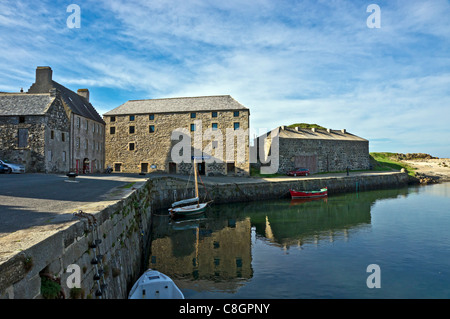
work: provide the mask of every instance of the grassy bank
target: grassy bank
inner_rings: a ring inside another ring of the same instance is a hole
[[[415,169],[409,165],[398,160],[398,153],[382,152],[370,152],[370,159],[373,169],[377,171],[396,170],[401,170],[403,167],[407,171],[410,176],[415,176]]]

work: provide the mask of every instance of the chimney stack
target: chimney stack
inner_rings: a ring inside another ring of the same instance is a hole
[[[341,129],[341,132],[345,134],[346,133],[346,129]]]
[[[38,66],[36,69],[36,77],[35,82],[30,88],[27,93],[48,93],[51,88],[53,87],[52,74],[52,69],[48,66]]]
[[[83,97],[89,102],[89,90],[87,89],[78,89],[78,92],[77,90],[78,95],[82,96]]]
[[[52,80],[52,70],[50,67],[46,66],[42,66],[40,67],[38,66],[36,70],[36,83],[41,84],[51,84]]]

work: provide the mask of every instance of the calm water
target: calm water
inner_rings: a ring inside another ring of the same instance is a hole
[[[303,298],[450,298],[450,183],[393,190],[374,191],[330,196],[326,199],[294,203],[291,199],[238,204],[214,205],[207,213],[196,220],[172,222],[165,213],[154,217],[153,239],[151,244],[149,266],[171,276],[187,298],[264,298],[282,299]],[[366,282],[371,273],[366,271],[369,264],[377,264],[380,268],[379,280],[381,288],[368,288]]]

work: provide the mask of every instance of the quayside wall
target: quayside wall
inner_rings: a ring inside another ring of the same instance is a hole
[[[64,298],[96,298],[119,299],[127,298],[128,291],[144,269],[148,256],[147,247],[150,237],[152,213],[158,210],[167,209],[173,201],[193,196],[194,192],[192,185],[188,185],[184,179],[167,176],[149,178],[146,182],[135,186],[134,190],[123,198],[107,205],[98,211],[89,211],[90,215],[95,217],[95,228],[89,222],[89,217],[75,216],[73,221],[63,226],[38,243],[19,252],[0,265],[0,299],[14,298],[19,299],[42,298],[41,287],[43,277],[50,277],[59,282]],[[327,186],[330,195],[338,193],[407,186],[408,180],[407,173],[382,173],[377,174],[337,177],[287,179],[282,181],[257,181],[251,178],[243,178],[242,182],[205,183],[206,188],[200,187],[200,195],[212,198],[216,204],[244,201],[285,198],[289,196],[289,189],[298,189],[311,190]],[[81,279],[81,289],[68,288],[68,280],[73,283],[74,265],[78,267]],[[104,271],[99,278],[95,277],[101,267]],[[96,239],[102,240],[94,249]],[[103,290],[99,290],[102,284],[108,285]],[[92,263],[95,258],[99,264]]]

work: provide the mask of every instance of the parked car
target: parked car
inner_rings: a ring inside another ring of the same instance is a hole
[[[5,165],[0,163],[0,173],[4,173],[8,174],[12,172],[12,169],[9,167]]]
[[[25,166],[21,164],[16,164],[8,162],[10,161],[4,160],[0,160],[0,164],[2,164],[10,168],[12,173],[25,173]]]
[[[309,169],[305,168],[296,168],[295,170],[289,171],[287,173],[288,176],[308,176],[310,173]]]

